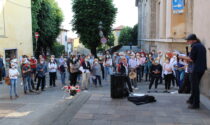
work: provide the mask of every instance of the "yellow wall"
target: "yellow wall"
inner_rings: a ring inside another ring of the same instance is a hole
[[[120,45],[119,44],[118,39],[119,41],[119,36],[117,36],[121,33],[120,32],[119,30],[114,30],[113,32],[115,40],[114,42],[114,46]]]
[[[1,28],[0,37],[0,54],[5,55],[5,49],[17,49],[17,55],[18,57],[24,54],[29,55],[29,56],[33,54],[32,34],[32,28],[31,9],[31,0],[6,0],[5,5],[4,3],[3,8],[4,9],[0,10],[0,24],[4,24],[4,28]]]
[[[79,40],[80,42],[80,39],[79,38],[75,38],[73,42],[73,48],[78,48],[80,44]]]

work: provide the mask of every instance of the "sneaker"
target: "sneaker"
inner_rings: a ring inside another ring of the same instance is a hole
[[[133,89],[137,90],[140,89],[136,87]]]
[[[14,96],[17,98],[20,96],[16,95]]]
[[[12,96],[10,96],[10,100],[12,100]]]
[[[152,91],[149,90],[146,92],[150,93]]]

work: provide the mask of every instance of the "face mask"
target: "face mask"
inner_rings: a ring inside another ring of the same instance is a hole
[[[42,61],[39,63],[43,64],[45,62]]]
[[[15,67],[16,66],[12,66],[13,70]]]
[[[151,55],[148,56],[151,57]]]
[[[159,61],[155,61],[156,64],[159,64]]]
[[[98,64],[98,62],[95,62],[95,64]]]
[[[144,55],[140,55],[143,57],[144,57]]]

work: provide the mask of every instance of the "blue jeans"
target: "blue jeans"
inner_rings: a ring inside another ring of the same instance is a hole
[[[14,89],[14,93],[16,97],[17,96],[16,89],[16,85],[17,79],[10,79],[10,84],[11,82],[10,87],[10,96],[12,96],[12,89]]]
[[[105,66],[105,79],[107,79],[108,75],[111,75],[112,73],[112,67],[108,66]]]
[[[61,81],[62,85],[66,85],[65,84],[66,73],[64,72],[60,72],[61,77]]]
[[[32,77],[28,76],[23,78],[24,92],[28,91],[27,90],[31,91],[31,78]]]

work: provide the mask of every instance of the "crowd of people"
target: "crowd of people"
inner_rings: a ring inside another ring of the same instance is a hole
[[[59,72],[61,81],[60,81],[63,86],[67,84],[66,78],[68,71],[69,84],[72,86],[80,85],[82,90],[88,90],[91,83],[96,87],[98,86],[102,86],[102,80],[107,80],[109,83],[110,75],[114,73],[122,73],[128,76],[128,85],[130,92],[133,92],[133,89],[138,89],[138,82],[142,82],[145,77],[145,81],[149,81],[148,93],[150,92],[153,85],[155,82],[155,87],[154,91],[157,92],[158,85],[163,83],[163,80],[165,80],[165,92],[169,92],[171,85],[179,87],[179,92],[182,93],[182,92],[189,93],[190,91],[190,79],[189,81],[190,66],[188,62],[181,60],[177,59],[177,52],[167,52],[164,54],[161,52],[157,52],[153,51],[149,53],[145,53],[144,51],[136,52],[131,51],[133,50],[129,50],[124,52],[116,52],[111,55],[108,51],[104,54],[100,55],[96,58],[92,55],[79,55],[73,54],[69,57],[64,58],[62,55],[59,59],[55,59],[55,55],[51,55],[49,60],[44,59],[41,54],[37,60],[34,56],[29,57],[25,55],[21,58],[20,64],[16,57],[12,58],[10,61],[9,67],[7,75],[0,75],[4,77],[8,76],[10,79],[10,97],[12,100],[13,92],[14,90],[14,96],[18,97],[16,90],[16,86],[18,77],[22,77],[23,86],[23,90],[26,95],[29,92],[35,92],[40,90],[44,92],[46,85],[46,76],[49,71],[49,87],[56,87],[57,72]],[[3,67],[3,62],[2,57],[0,61],[0,66]]]

